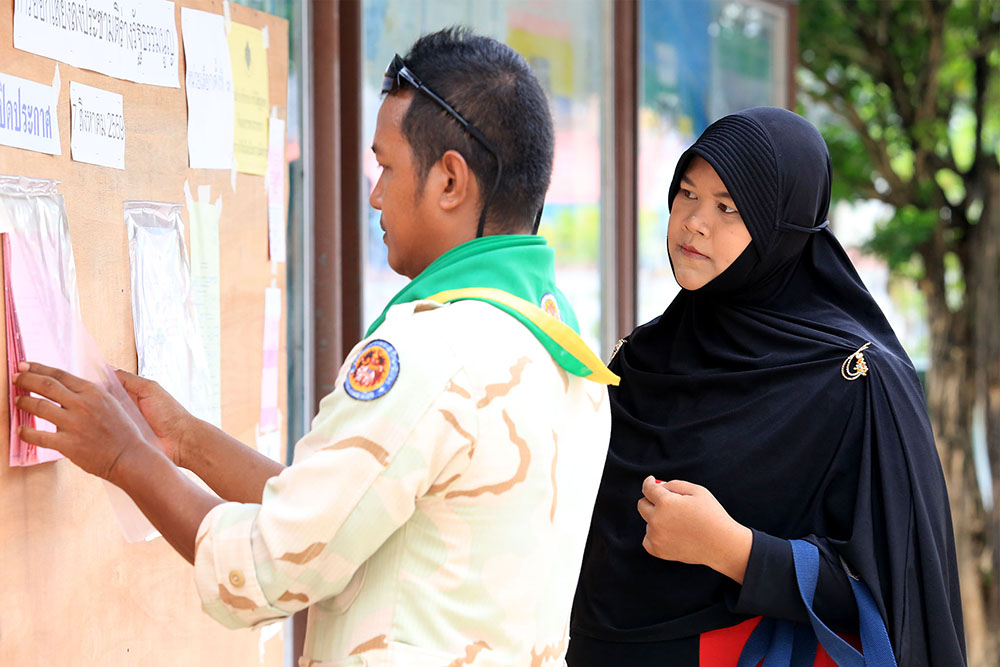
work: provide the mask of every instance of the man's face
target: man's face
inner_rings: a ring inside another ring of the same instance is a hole
[[[676,280],[686,290],[697,290],[719,275],[733,263],[751,242],[751,236],[723,182],[711,165],[700,157],[694,157],[688,166],[673,202],[668,227],[668,248]]]
[[[394,271],[411,279],[417,275],[449,247],[442,247],[443,238],[436,225],[433,197],[425,197],[425,187],[419,187],[417,165],[409,145],[402,132],[402,122],[414,95],[396,93],[385,98],[378,113],[372,149],[382,172],[370,196],[370,205],[381,212],[381,226],[385,233],[383,239],[388,249],[388,263]]]

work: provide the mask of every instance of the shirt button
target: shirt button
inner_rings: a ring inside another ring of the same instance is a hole
[[[229,581],[235,588],[239,588],[243,586],[245,582],[244,576],[242,572],[238,570],[232,570],[229,575]]]

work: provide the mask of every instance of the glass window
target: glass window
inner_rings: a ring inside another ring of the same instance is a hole
[[[743,108],[762,105],[786,106],[788,94],[786,69],[787,9],[766,2],[715,0],[645,0],[640,7],[639,28],[638,190],[639,221],[637,239],[637,325],[660,315],[679,289],[672,275],[665,244],[669,214],[668,189],[679,154],[715,119]]]
[[[363,7],[363,145],[369,147],[379,106],[382,74],[396,51],[402,56],[419,35],[460,23],[509,44],[529,61],[549,96],[555,129],[554,169],[540,230],[557,252],[557,280],[576,310],[584,337],[595,350],[600,350],[601,301],[600,296],[602,178],[601,173],[602,91],[610,72],[604,57],[610,36],[604,14],[605,4],[597,0],[486,0],[457,3],[452,0],[365,0]],[[390,270],[379,226],[379,213],[369,207],[367,197],[378,176],[378,168],[371,151],[366,148],[361,158],[365,183],[363,208],[368,214],[363,223],[363,315],[366,322],[373,321],[387,302],[407,281]]]

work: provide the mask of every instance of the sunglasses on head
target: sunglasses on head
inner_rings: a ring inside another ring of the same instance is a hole
[[[383,94],[392,93],[402,88],[407,83],[428,96],[460,124],[466,132],[492,154],[497,163],[497,174],[492,190],[484,202],[477,229],[477,238],[482,236],[484,228],[487,205],[498,187],[502,172],[502,160],[499,153],[480,131],[468,121],[443,99],[429,88],[408,68],[400,55],[396,54],[384,73],[381,90]]]
[[[384,73],[381,89],[382,94],[388,94],[397,91],[407,84],[424,93],[460,124],[466,132],[492,154],[497,164],[497,173],[493,187],[489,195],[484,201],[477,229],[477,238],[483,235],[487,206],[498,188],[503,168],[502,160],[499,152],[474,125],[467,120],[447,102],[424,84],[418,76],[410,69],[400,55],[396,54]],[[540,209],[534,222],[533,233],[537,232],[542,210]]]

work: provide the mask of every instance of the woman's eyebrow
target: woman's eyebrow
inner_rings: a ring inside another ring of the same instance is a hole
[[[720,191],[712,194],[717,198],[725,198],[730,200],[735,201],[728,191]],[[692,187],[696,187],[696,184],[690,179],[686,176],[682,176],[682,182]]]

